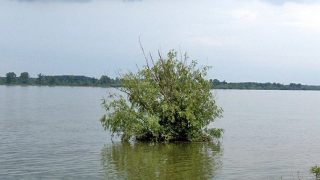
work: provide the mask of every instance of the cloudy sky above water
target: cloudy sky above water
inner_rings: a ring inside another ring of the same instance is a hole
[[[320,2],[312,0],[201,0],[57,0],[0,0],[0,76],[4,77],[7,72],[14,72],[19,76],[21,72],[27,71],[34,78],[39,72],[48,75],[84,75],[98,78],[104,74],[116,78],[116,70],[121,69],[125,73],[128,69],[136,71],[136,64],[141,67],[145,62],[142,52],[139,46],[139,36],[145,50],[151,52],[156,57],[159,47],[164,55],[170,48],[187,52],[191,59],[197,59],[200,65],[209,65],[213,67],[208,74],[208,78],[223,80],[230,82],[268,82],[312,84],[320,85]]]

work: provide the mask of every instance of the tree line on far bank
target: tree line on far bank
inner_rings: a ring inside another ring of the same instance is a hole
[[[50,75],[38,74],[36,78],[30,77],[29,73],[27,72],[22,72],[19,77],[13,72],[9,72],[8,74],[7,72],[5,77],[0,77],[0,85],[33,85],[54,86],[89,86],[110,87],[114,87],[121,86],[121,84],[117,77],[115,80],[105,75],[102,75],[99,79],[92,77],[88,77],[80,75]]]
[[[240,89],[259,90],[320,90],[320,86],[310,85],[301,85],[300,83],[296,84],[297,83],[291,83],[288,85],[286,85],[278,83],[273,83],[267,82],[267,83],[247,82],[232,82],[228,83],[225,81],[220,82],[219,80],[215,79],[213,80],[211,79],[209,80],[212,85],[211,88],[214,89]]]
[[[50,75],[38,74],[36,78],[30,77],[29,72],[22,72],[19,77],[13,72],[8,72],[5,77],[0,77],[0,85],[33,85],[56,86],[86,86],[109,87],[118,87],[122,86],[118,78],[114,79],[107,76],[103,74],[99,79],[92,77],[88,77],[81,75]],[[232,82],[220,81],[217,79],[211,79],[209,80],[212,89],[239,89],[262,90],[320,90],[320,86],[310,85],[304,85],[293,83],[286,85],[278,83],[274,83],[266,82],[268,83],[246,82]]]

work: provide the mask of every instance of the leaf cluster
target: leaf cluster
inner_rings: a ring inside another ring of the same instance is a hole
[[[223,110],[217,107],[214,97],[210,91],[210,83],[203,77],[207,75],[207,70],[211,68],[207,65],[197,69],[197,61],[193,60],[188,64],[188,57],[186,53],[179,61],[176,51],[171,50],[164,59],[159,52],[159,59],[154,61],[152,55],[150,62],[146,57],[146,65],[136,73],[130,72],[121,76],[120,80],[124,86],[120,90],[126,94],[126,100],[124,96],[118,96],[114,94],[110,94],[108,98],[103,100],[102,104],[107,112],[100,120],[104,128],[113,134],[120,135],[122,139],[127,140],[133,137],[138,140],[155,141],[170,141],[174,140],[189,141],[210,140],[214,137],[218,138],[222,136],[223,129],[207,129],[206,127],[217,118],[221,116]]]
[[[315,167],[311,167],[309,171],[310,171],[310,175],[311,173],[317,178],[315,179],[320,179],[320,167],[318,166],[313,166]]]

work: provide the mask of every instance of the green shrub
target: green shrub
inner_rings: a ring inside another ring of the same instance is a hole
[[[172,50],[167,54],[167,58],[163,58],[159,52],[159,58],[156,62],[150,55],[151,60],[146,60],[146,65],[136,73],[130,72],[121,76],[120,80],[124,86],[120,90],[126,94],[126,98],[115,94],[110,94],[107,99],[103,99],[102,106],[106,109],[107,113],[100,120],[104,128],[112,133],[122,137],[123,141],[132,138],[143,141],[205,141],[221,137],[224,129],[207,129],[207,126],[217,118],[222,116],[223,109],[217,107],[214,97],[210,91],[211,84],[203,78],[207,75],[207,70],[211,68],[206,65],[196,70],[197,61],[192,61],[188,64],[186,53],[183,59],[178,60],[176,52]]]
[[[315,174],[313,175],[317,178],[315,179],[320,179],[320,167],[316,166],[312,167],[311,167],[310,171],[309,169],[310,173],[311,174]]]

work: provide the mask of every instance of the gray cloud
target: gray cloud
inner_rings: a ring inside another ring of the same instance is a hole
[[[175,1],[165,0],[153,1],[149,0],[133,1],[138,3],[125,3],[121,0],[0,0],[0,20],[1,24],[0,33],[0,76],[4,76],[8,72],[12,71],[17,74],[26,71],[34,78],[39,72],[49,75],[70,74],[85,75],[99,78],[103,73],[115,78],[115,70],[120,69],[125,73],[127,69],[135,70],[137,64],[142,66],[145,62],[139,46],[139,36],[146,51],[150,51],[156,57],[158,47],[165,54],[169,49],[182,47],[182,52],[187,51],[192,59],[198,59],[200,65],[212,65],[213,69],[209,72],[208,77],[235,82],[244,81],[292,83],[297,82],[304,84],[319,84],[320,53],[317,49],[320,45],[320,24],[317,20],[320,15],[320,7],[315,1],[309,0],[304,1],[298,0],[250,0],[242,1],[236,0],[222,1],[216,0],[190,1],[179,0]],[[292,6],[284,7],[285,3],[296,3]]]
[[[91,0],[16,0],[19,2],[89,2],[93,0]]]
[[[318,2],[315,0],[260,0],[274,5],[282,5],[289,2],[298,3],[307,3]],[[91,2],[96,0],[17,0],[15,1],[22,2]],[[128,2],[139,1],[143,1],[141,0],[104,0],[107,1],[119,1]]]
[[[22,2],[74,2],[83,3],[95,1],[96,0],[17,0],[15,1]],[[143,1],[141,0],[114,0],[115,1],[129,2],[138,1]],[[108,1],[112,1],[112,0],[108,0]]]
[[[313,3],[318,1],[316,0],[259,0],[261,1],[269,3],[275,5],[282,5],[286,3]],[[13,1],[24,2],[78,2],[80,3],[87,2],[98,1],[96,0],[15,0]],[[102,0],[105,1],[119,1],[126,2],[143,1],[141,0]]]

